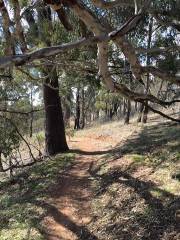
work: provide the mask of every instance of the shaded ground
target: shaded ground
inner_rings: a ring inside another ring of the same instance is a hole
[[[180,186],[179,182],[180,164],[180,130],[178,125],[158,123],[143,128],[138,134],[136,133],[121,146],[116,146],[113,152],[105,156],[104,162],[100,164],[99,168],[92,173],[96,182],[95,190],[96,192],[96,197],[93,202],[95,218],[91,226],[92,231],[95,232],[99,239],[116,239],[120,240],[129,239],[180,239]]]
[[[21,178],[23,183],[16,183],[7,189],[8,183],[1,184],[1,205],[2,213],[0,217],[0,240],[11,239],[29,239],[37,240],[41,239],[58,240],[88,240],[92,239],[103,240],[156,239],[171,240],[180,239],[179,229],[180,215],[180,203],[179,199],[180,189],[179,178],[180,172],[178,168],[180,159],[180,129],[178,125],[163,123],[154,122],[145,126],[134,124],[125,127],[119,123],[106,124],[84,131],[79,131],[70,143],[73,152],[53,160],[49,160],[48,164],[36,167]],[[25,234],[17,235],[20,230]],[[14,235],[8,235],[12,230]]]

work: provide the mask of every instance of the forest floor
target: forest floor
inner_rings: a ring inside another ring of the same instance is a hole
[[[180,239],[180,194],[180,126],[173,123],[165,122],[153,116],[149,123],[145,125],[134,123],[124,126],[122,122],[99,124],[88,129],[78,131],[73,138],[69,141],[69,145],[72,150],[67,154],[59,155],[45,163],[41,163],[27,171],[14,185],[4,182],[0,185],[1,200],[0,231],[0,240],[14,239],[19,240],[38,240],[42,239],[55,240],[110,240],[142,240],[173,240]]]

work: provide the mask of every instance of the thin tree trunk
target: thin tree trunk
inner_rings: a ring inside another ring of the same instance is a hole
[[[33,86],[31,86],[30,100],[31,106],[30,122],[30,137],[32,137],[33,133],[33,120],[34,116],[33,111]]]
[[[142,118],[142,114],[144,109],[144,104],[141,104],[140,107],[138,116],[137,121],[138,123],[141,122]]]
[[[71,111],[70,107],[71,97],[71,92],[69,92],[66,97],[66,98],[64,102],[64,118],[65,126],[70,127],[70,123]]]
[[[143,123],[147,123],[148,114],[149,110],[147,106],[144,107],[144,108],[142,121]]]
[[[112,105],[109,110],[109,120],[112,120],[114,114],[113,113]]]
[[[150,18],[149,26],[148,37],[148,41],[147,48],[150,49],[151,47],[152,34],[153,26],[153,17]],[[144,108],[142,122],[145,123],[147,123],[148,114],[149,110],[147,105],[146,104]],[[151,74],[147,73],[146,91],[146,93],[147,95],[149,91],[150,79],[150,75]],[[146,63],[148,67],[151,63],[151,58],[149,54],[147,54],[147,59]],[[145,103],[148,104],[148,101]]]
[[[113,104],[113,115],[116,115],[117,118],[117,113],[119,105],[120,104],[116,102],[116,103]]]
[[[76,111],[75,122],[74,129],[78,129],[76,130],[80,129],[80,94],[79,87],[77,88],[76,99]]]
[[[46,80],[43,86],[44,103],[45,107],[45,138],[46,150],[47,154],[52,155],[54,155],[58,153],[67,151],[68,149],[67,143],[66,140],[65,132],[61,102],[59,94],[59,89],[58,78],[56,70],[52,70],[52,72],[50,75]]]
[[[3,168],[2,159],[2,153],[0,151],[0,172],[3,172]]]
[[[82,130],[85,126],[85,99],[84,92],[84,88],[83,86],[81,93],[81,101],[82,99],[81,104],[81,128]]]
[[[123,113],[124,117],[126,113],[126,100],[127,99],[123,98]]]
[[[124,124],[129,124],[130,115],[131,111],[131,102],[128,98],[126,105],[126,113],[125,117]]]
[[[138,108],[136,107],[138,106],[137,102],[135,102],[135,106],[133,107],[135,107],[135,111],[137,111]]]

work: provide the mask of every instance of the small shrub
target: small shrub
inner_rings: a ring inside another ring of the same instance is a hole
[[[43,132],[39,132],[36,136],[36,137],[38,144],[39,148],[41,149],[42,148],[45,141],[45,136]]]
[[[66,135],[68,136],[69,140],[70,141],[73,136],[74,138],[75,130],[71,128],[67,128],[69,129],[66,129]]]

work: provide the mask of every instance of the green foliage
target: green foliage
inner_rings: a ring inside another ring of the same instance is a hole
[[[20,138],[15,128],[11,123],[10,121],[9,121],[5,118],[0,117],[0,152],[6,158],[11,154],[13,150],[18,148],[20,144]]]

